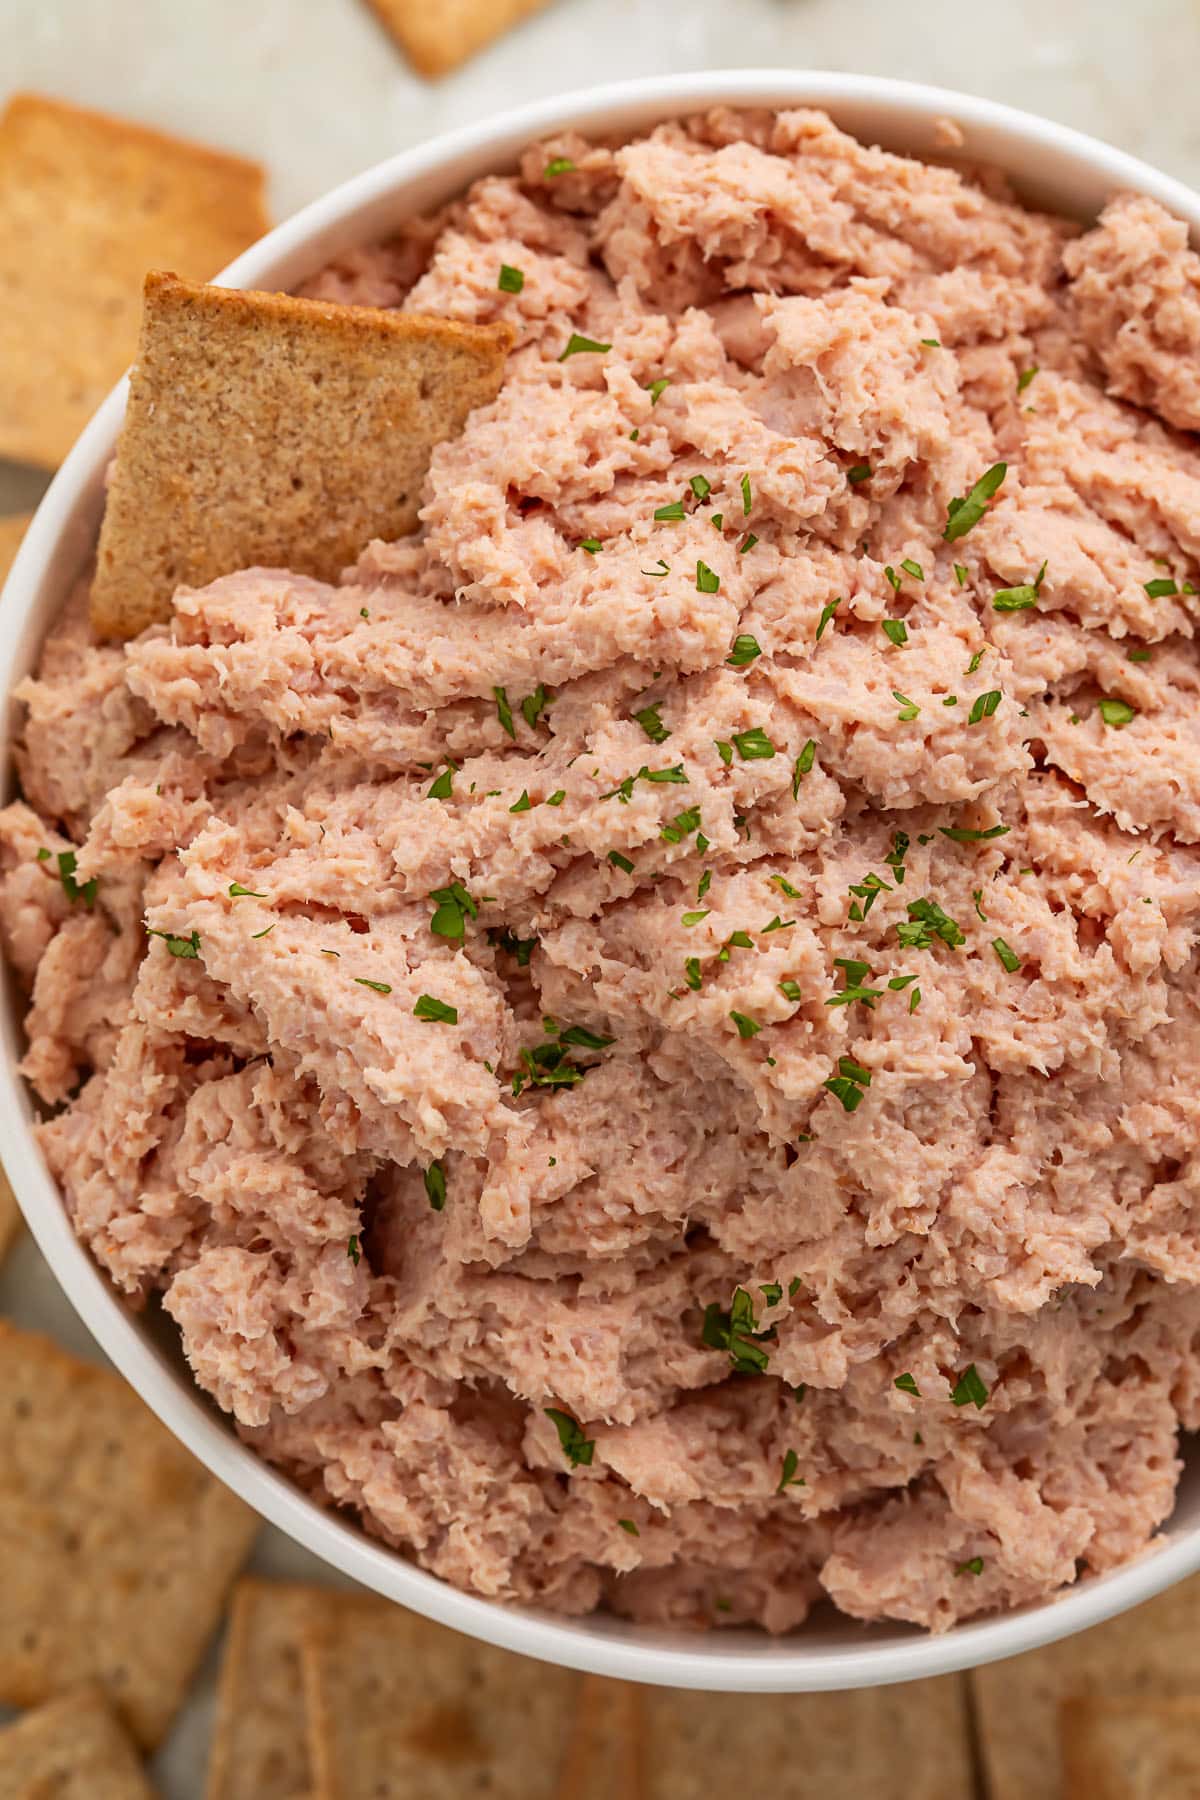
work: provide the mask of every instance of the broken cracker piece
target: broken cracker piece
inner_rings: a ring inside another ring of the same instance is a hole
[[[14,560],[18,549],[32,518],[33,514],[24,514],[0,517],[0,587],[5,580]]]
[[[171,266],[198,280],[210,279],[267,230],[263,169],[254,163],[41,95],[17,94],[0,122],[0,455],[54,469],[133,357],[141,307],[141,283],[148,268]]]
[[[580,1677],[476,1642],[371,1596],[330,1592],[305,1635],[302,1654],[317,1794],[326,1800],[451,1800],[486,1790],[489,1800],[555,1800]]]
[[[1195,1800],[1200,1793],[1200,1695],[1168,1699],[1098,1695],[1068,1699],[1061,1704],[1059,1725],[1064,1781],[1063,1800]]]
[[[30,1707],[84,1681],[101,1686],[144,1748],[161,1741],[220,1616],[229,1583],[248,1553],[258,1526],[256,1516],[189,1455],[117,1375],[69,1356],[49,1339],[0,1323],[0,1703]]]
[[[430,5],[428,0],[368,0],[383,24],[419,72],[433,78],[450,72],[527,17],[542,9],[549,0],[443,0],[437,5]]]
[[[221,1670],[205,1800],[297,1800],[313,1788],[300,1662],[301,1637],[325,1591],[297,1584],[243,1578],[235,1588]]]
[[[186,284],[171,274],[152,274],[146,281],[142,334],[100,538],[91,602],[93,628],[101,636],[127,638],[170,616],[172,596],[179,585],[201,586],[224,574],[252,566],[280,567],[332,581],[375,538],[393,539],[416,529],[421,488],[434,446],[460,432],[471,410],[496,398],[513,334],[509,325],[473,326],[392,311]]]
[[[85,1688],[73,1691],[30,1713],[0,1731],[0,1800],[153,1800],[153,1794],[132,1741],[99,1691]]]

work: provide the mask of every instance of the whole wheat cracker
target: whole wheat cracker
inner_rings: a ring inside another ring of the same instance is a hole
[[[460,431],[471,409],[496,397],[513,334],[507,324],[480,326],[280,295],[193,286],[167,273],[147,277],[142,334],[101,533],[91,602],[93,626],[100,635],[127,637],[170,615],[171,598],[178,585],[198,586],[240,568],[274,565],[332,581],[375,537],[394,538],[416,529],[422,482],[435,445]]]
[[[153,1800],[153,1792],[132,1741],[99,1690],[84,1688],[69,1692],[0,1730],[0,1800]]]
[[[329,1593],[304,1635],[302,1655],[316,1792],[324,1800],[461,1800],[462,1795],[487,1792],[488,1800],[555,1800],[580,1678],[493,1648],[427,1622],[384,1600],[368,1595]]]
[[[313,1791],[300,1660],[301,1635],[325,1591],[305,1585],[245,1578],[235,1586],[221,1668],[205,1800],[297,1800]]]
[[[1059,1724],[1064,1780],[1063,1800],[1195,1800],[1200,1793],[1200,1695],[1171,1698],[1129,1698],[1095,1695],[1062,1702]]]
[[[15,559],[16,553],[32,518],[32,514],[23,514],[0,517],[0,586],[2,586]]]
[[[219,1618],[230,1581],[249,1552],[258,1519],[185,1451],[117,1375],[72,1357],[49,1340],[0,1322],[0,1702],[29,1707],[84,1681],[101,1686],[143,1746],[154,1747],[164,1735]]]
[[[549,0],[442,0],[434,6],[427,0],[369,0],[369,4],[419,72],[435,78],[451,71],[527,17],[542,9]]]
[[[1172,1587],[1132,1612],[1039,1650],[978,1669],[971,1675],[990,1800],[1061,1800],[1057,1707],[1067,1697],[1170,1697],[1200,1693],[1200,1575]]]
[[[269,227],[263,203],[264,173],[258,164],[45,96],[18,93],[0,118],[0,424],[0,456],[56,468],[96,407],[127,367],[135,350],[143,277],[149,267],[173,266],[196,280],[213,277]]]

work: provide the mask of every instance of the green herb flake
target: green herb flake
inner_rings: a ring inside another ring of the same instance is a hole
[[[1130,649],[1127,653],[1127,660],[1132,663],[1148,663],[1151,659],[1151,653],[1149,649],[1141,648],[1143,649]]]
[[[920,1397],[920,1390],[915,1378],[911,1372],[905,1372],[894,1379],[893,1386],[898,1390],[914,1397]]]
[[[1028,388],[1039,371],[1038,367],[1034,365],[1022,371],[1017,380],[1017,392],[1022,393]]]
[[[919,716],[920,708],[917,704],[897,690],[892,690],[892,696],[899,704],[901,709],[898,714],[898,719],[903,722],[908,722]]]
[[[696,956],[686,959],[685,966],[685,978],[688,988],[694,991],[699,991],[702,986],[702,979],[700,961]]]
[[[428,994],[421,994],[413,1008],[413,1016],[422,1021],[454,1024],[458,1022],[458,1011],[456,1007]],[[365,982],[361,984],[375,987],[380,991],[391,992],[390,988],[386,988],[379,984]]]
[[[579,548],[585,552],[593,556],[599,553],[602,547],[602,541],[593,537],[585,539],[580,542]]]
[[[1036,608],[1048,565],[1045,559],[1032,582],[998,591],[993,594],[992,604],[995,611],[1002,612],[1012,612]]]
[[[632,874],[635,866],[631,860],[618,851],[612,850],[607,855],[607,861],[613,866],[628,874]]]
[[[905,622],[898,619],[886,618],[881,621],[881,628],[889,640],[896,646],[902,646],[908,642],[908,634]]]
[[[769,1357],[762,1345],[775,1339],[775,1330],[759,1331],[752,1296],[739,1286],[734,1292],[729,1310],[724,1310],[714,1303],[706,1306],[701,1336],[702,1342],[709,1348],[727,1351],[734,1371],[741,1374],[764,1374],[768,1367]]]
[[[809,738],[794,762],[791,792],[794,801],[798,799],[800,781],[813,769],[816,752],[815,741]]]
[[[902,585],[901,579],[891,565],[886,565],[884,569],[884,575],[895,592],[899,592]]]
[[[752,513],[752,490],[750,477],[748,473],[742,476],[740,485],[743,507],[743,515],[747,517]]]
[[[1179,591],[1176,581],[1169,577],[1159,577],[1146,582],[1144,585],[1147,595],[1151,598],[1175,597]]]
[[[617,1520],[618,1527],[630,1535],[636,1537],[640,1537],[640,1531],[636,1523],[632,1519],[622,1518]]]
[[[682,923],[685,928],[692,928],[709,916],[712,909],[685,911],[682,916]]]
[[[500,291],[512,294],[518,294],[523,290],[525,279],[523,271],[516,267],[502,263],[500,267],[497,286]]]
[[[582,353],[604,354],[611,350],[612,344],[594,340],[578,333],[572,332],[567,344],[557,360],[561,363],[573,356]]]
[[[1007,465],[1001,462],[992,466],[981,476],[964,497],[954,498],[949,502],[947,510],[948,517],[943,536],[946,541],[956,541],[968,533],[984,516],[989,502],[999,490],[1007,474]]]
[[[1012,949],[1003,938],[998,937],[992,940],[992,947],[1001,963],[1008,973],[1016,973],[1021,967],[1021,959]]]
[[[478,915],[478,907],[466,888],[461,882],[455,881],[445,887],[432,891],[428,897],[436,906],[430,922],[430,929],[435,934],[451,940],[462,940],[465,936],[466,918],[476,919]]]
[[[447,1190],[445,1172],[442,1163],[435,1161],[423,1173],[423,1180],[426,1193],[433,1211],[440,1212],[444,1209]]]
[[[267,898],[265,893],[251,889],[236,881],[229,884],[228,893],[231,898],[244,897]]]
[[[566,796],[566,790],[558,789],[544,800],[543,804],[550,807],[558,807],[564,803]]]
[[[799,1462],[797,1452],[790,1448],[786,1452],[783,1460],[781,1477],[776,1490],[776,1494],[783,1494],[787,1488],[794,1486],[799,1487],[807,1486],[804,1478],[797,1477],[796,1472]]]
[[[712,484],[704,475],[698,474],[689,478],[689,486],[696,499],[702,502],[707,499],[712,490]]]
[[[955,563],[953,566],[956,579],[959,587],[961,588],[965,586],[968,576],[969,571],[965,565]]]
[[[837,611],[843,598],[840,596],[825,605],[821,612],[815,634],[815,641],[819,641],[826,628],[835,618]]]
[[[952,949],[960,947],[965,943],[965,935],[958,924],[932,899],[924,897],[907,905],[908,922],[897,922],[896,929],[899,941],[906,948],[930,948],[935,937]]]
[[[847,481],[853,485],[857,485],[868,480],[872,477],[873,471],[870,465],[866,463],[862,463],[852,466],[847,472]]]
[[[442,800],[452,797],[453,787],[453,776],[456,771],[454,764],[449,763],[437,777],[427,792],[425,797]]]
[[[793,979],[786,979],[779,982],[779,991],[788,999],[793,1002],[799,1002],[802,997],[802,992],[798,983]]]
[[[587,1439],[580,1425],[570,1414],[555,1408],[543,1408],[544,1414],[554,1423],[562,1450],[573,1467],[590,1466],[593,1462],[595,1442]]]
[[[742,732],[733,734],[733,742],[740,757],[746,761],[772,759],[776,753],[776,746],[761,727],[754,727]]]
[[[753,533],[749,533],[739,547],[738,554],[743,555],[747,553],[757,545],[760,540],[757,535]]]
[[[696,566],[695,584],[697,591],[704,593],[717,593],[720,588],[720,578],[703,560],[698,560]]]
[[[756,638],[750,634],[738,634],[734,640],[730,655],[726,660],[727,666],[738,668],[746,666],[762,655],[762,649]]]
[[[509,736],[515,740],[516,734],[512,711],[504,687],[493,687],[493,693],[496,705],[499,722],[502,728]]]
[[[967,1574],[977,1576],[982,1573],[984,1566],[984,1559],[980,1556],[975,1556],[958,1564],[954,1570],[955,1578]]]
[[[253,940],[263,938],[271,932],[275,927],[273,923],[261,931],[251,934]]]
[[[968,725],[975,725],[990,717],[996,712],[1002,697],[1001,690],[991,690],[977,696],[971,708],[968,720]]]
[[[565,157],[551,159],[546,165],[544,171],[544,178],[553,179],[576,170],[576,164],[572,159]]]
[[[523,789],[519,799],[508,809],[511,814],[522,813],[531,810],[533,804],[527,791]]]
[[[745,1040],[751,1039],[761,1031],[762,1026],[751,1017],[736,1010],[731,1010],[729,1016],[736,1026],[739,1037]]]
[[[954,1405],[959,1407],[970,1404],[981,1410],[989,1397],[989,1391],[978,1372],[973,1362],[959,1375],[951,1390],[950,1397]]]
[[[1137,715],[1137,709],[1127,702],[1116,698],[1102,698],[1099,702],[1099,711],[1105,724],[1116,729],[1122,728],[1130,723]]]
[[[67,900],[72,904],[82,900],[86,910],[91,911],[95,902],[99,885],[98,878],[93,876],[82,884],[76,880],[77,860],[76,851],[58,852],[56,861],[60,882]]]
[[[900,567],[915,580],[924,581],[923,569],[920,564],[911,559],[906,559],[901,562]]]
[[[956,827],[938,827],[939,833],[952,841],[959,843],[972,843],[993,840],[1008,833],[1012,828],[1002,824],[998,824],[986,829],[976,829]]]
[[[656,405],[665,389],[670,385],[670,378],[661,377],[646,385],[651,398],[651,406]]]
[[[663,723],[659,714],[659,702],[644,708],[633,715],[634,719],[642,728],[646,736],[653,742],[657,744],[664,742],[671,736],[671,732]]]
[[[351,1234],[348,1240],[347,1255],[350,1261],[357,1267],[361,1260],[360,1240],[357,1234]]]
[[[172,957],[191,960],[200,958],[200,937],[198,931],[194,930],[186,937],[159,930],[147,929],[148,936],[159,937],[165,941],[168,952]]]

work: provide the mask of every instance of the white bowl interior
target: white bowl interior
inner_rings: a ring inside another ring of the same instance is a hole
[[[1032,1648],[1117,1614],[1200,1567],[1200,1461],[1188,1458],[1171,1524],[1144,1559],[1040,1606],[956,1627],[938,1638],[895,1625],[861,1626],[825,1609],[796,1636],[778,1641],[745,1630],[694,1634],[636,1627],[606,1616],[566,1620],[461,1594],[371,1540],[351,1522],[319,1509],[239,1442],[229,1425],[196,1387],[177,1347],[166,1333],[128,1311],[77,1241],[29,1129],[34,1107],[15,1067],[22,1051],[20,994],[6,968],[0,971],[0,1153],[30,1227],[68,1296],[108,1356],[182,1442],[261,1514],[347,1575],[413,1609],[479,1638],[545,1660],[627,1679],[729,1691],[796,1691],[853,1687],[939,1674]],[[937,120],[950,117],[965,130],[967,157],[1002,167],[1028,201],[1086,220],[1122,187],[1151,194],[1185,220],[1200,240],[1200,196],[1145,165],[1079,133],[983,100],[888,79],[799,71],[749,71],[643,80],[542,102],[434,141],[366,172],[295,216],[232,264],[221,279],[230,286],[290,288],[339,251],[384,235],[406,216],[444,201],[482,173],[509,168],[529,140],[569,124],[592,133],[621,133],[716,103],[826,107],[842,127],[891,149],[938,156]],[[102,510],[104,476],[125,407],[122,382],[99,410],[50,486],[14,564],[0,605],[0,730],[7,746],[14,721],[13,687],[32,668],[43,636],[92,550]],[[14,787],[11,759],[6,758],[6,792]]]

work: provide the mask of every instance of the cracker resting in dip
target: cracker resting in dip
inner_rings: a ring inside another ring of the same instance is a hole
[[[577,1613],[603,1605],[640,1620],[793,1629],[822,1595],[853,1616],[929,1626],[1032,1601],[1139,1554],[1173,1507],[1179,1433],[1200,1419],[1200,1260],[1196,1237],[1200,776],[1195,649],[1200,467],[1179,367],[1197,358],[1196,263],[1181,228],[1148,201],[1119,197],[1087,232],[1016,205],[998,181],[865,149],[816,113],[713,114],[614,148],[563,135],[386,244],[346,253],[306,293],[517,333],[499,394],[432,454],[416,536],[371,546],[339,582],[260,566],[176,593],[172,618],[121,649],[92,642],[79,596],[47,642],[17,746],[25,797],[0,815],[5,942],[30,994],[26,1075],[53,1113],[40,1135],[81,1237],[124,1295],[161,1294],[197,1378],[263,1454],[426,1568],[479,1594]]]

